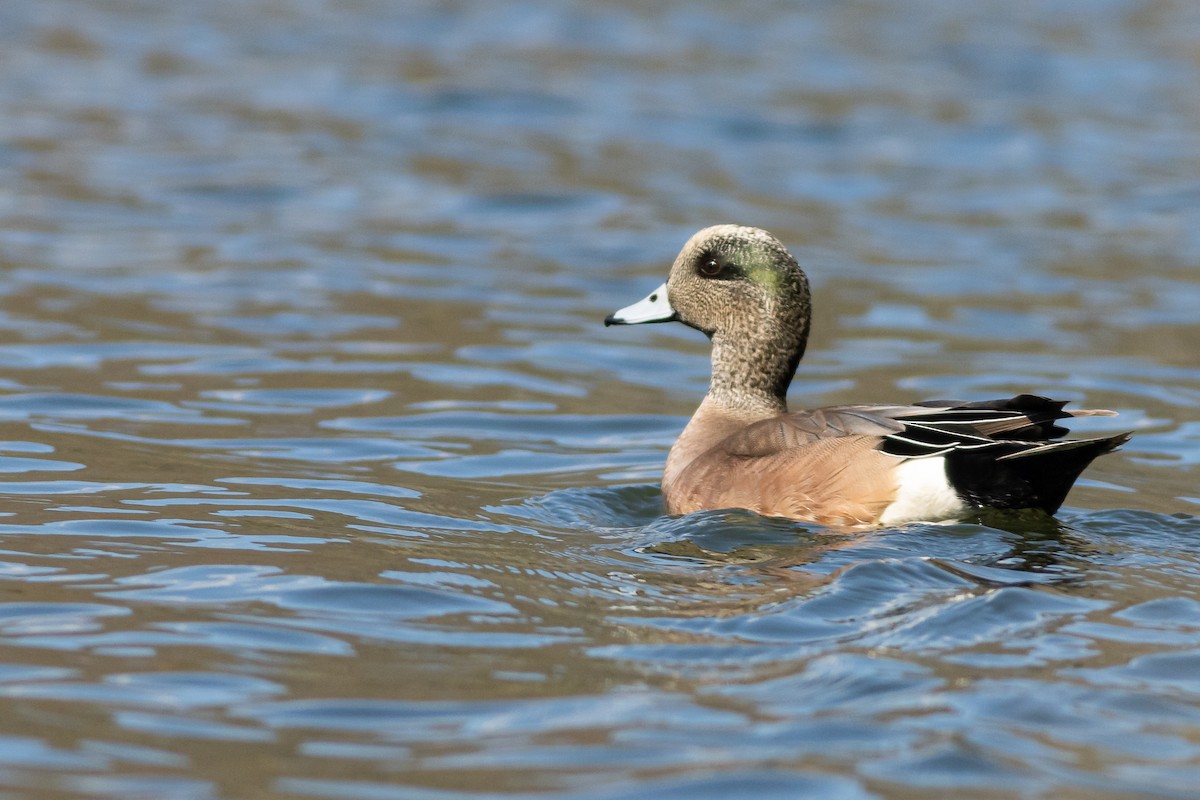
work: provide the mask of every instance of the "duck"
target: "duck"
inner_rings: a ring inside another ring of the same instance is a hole
[[[703,333],[711,341],[711,377],[707,393],[667,455],[661,486],[668,515],[734,508],[837,528],[863,528],[959,520],[983,509],[1035,509],[1054,516],[1080,474],[1096,457],[1113,451],[1130,439],[1130,433],[1087,439],[1063,439],[1069,431],[1057,422],[1073,417],[1114,415],[1107,409],[1065,409],[1067,403],[1030,393],[986,401],[931,400],[912,403],[843,405],[790,411],[786,395],[809,339],[812,303],[807,275],[782,242],[766,230],[727,223],[701,229],[687,241],[671,267],[666,281],[643,299],[607,316],[605,326],[679,322]]]

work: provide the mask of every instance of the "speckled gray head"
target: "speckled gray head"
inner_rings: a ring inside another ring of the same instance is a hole
[[[811,307],[807,277],[779,239],[762,229],[732,225],[718,225],[698,231],[689,239],[675,260],[666,282],[644,299],[607,317],[605,325],[679,321],[706,334],[713,342],[713,373],[709,393],[732,405],[782,405],[787,388],[806,347]]]
[[[711,337],[724,332],[732,334],[761,334],[763,325],[779,326],[802,338],[807,338],[810,300],[807,278],[785,246],[774,236],[762,229],[733,225],[717,225],[700,230],[689,239],[675,260],[667,281],[643,300],[620,310],[606,318],[605,325],[679,321],[704,332]]]

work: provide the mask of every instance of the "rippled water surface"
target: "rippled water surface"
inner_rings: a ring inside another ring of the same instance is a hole
[[[0,795],[16,798],[571,798],[1194,797],[1200,782],[1200,95],[1200,8],[1186,1],[978,3],[411,2],[50,0],[0,5]],[[727,220],[769,228],[793,248],[816,285],[815,335],[791,393],[794,406],[1040,392],[1122,412],[1079,426],[1087,434],[1135,430],[1134,442],[1091,468],[1057,520],[1017,514],[848,535],[736,511],[663,517],[657,483],[665,453],[706,388],[707,343],[683,326],[604,330],[603,315],[648,293],[692,230]]]

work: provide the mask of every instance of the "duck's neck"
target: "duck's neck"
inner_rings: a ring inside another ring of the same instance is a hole
[[[752,418],[772,416],[786,412],[786,394],[803,350],[803,344],[799,337],[777,335],[768,337],[745,336],[717,333],[712,337],[712,375],[709,390],[704,402],[710,406]]]
[[[697,457],[730,435],[751,423],[786,413],[786,392],[803,351],[803,344],[799,337],[782,341],[777,338],[771,339],[769,344],[755,344],[748,338],[738,338],[717,333],[713,337],[712,376],[708,393],[669,453],[663,479],[664,490]]]

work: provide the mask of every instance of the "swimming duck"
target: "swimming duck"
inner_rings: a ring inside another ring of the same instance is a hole
[[[1063,418],[1114,414],[1106,410],[1064,410],[1065,402],[1029,394],[983,402],[929,401],[906,405],[848,405],[789,412],[786,393],[806,346],[812,313],[808,278],[784,245],[767,231],[751,227],[720,225],[703,229],[690,238],[674,262],[666,282],[642,300],[607,316],[606,326],[679,321],[704,333],[712,342],[712,374],[708,393],[669,452],[661,484],[667,512],[675,515],[709,509],[738,508],[837,527],[895,526],[907,522],[957,520],[976,508],[1037,509],[1054,515],[1081,472],[1096,458],[1129,440],[1130,434],[1079,440],[1060,440],[1068,431],[1055,422]]]

